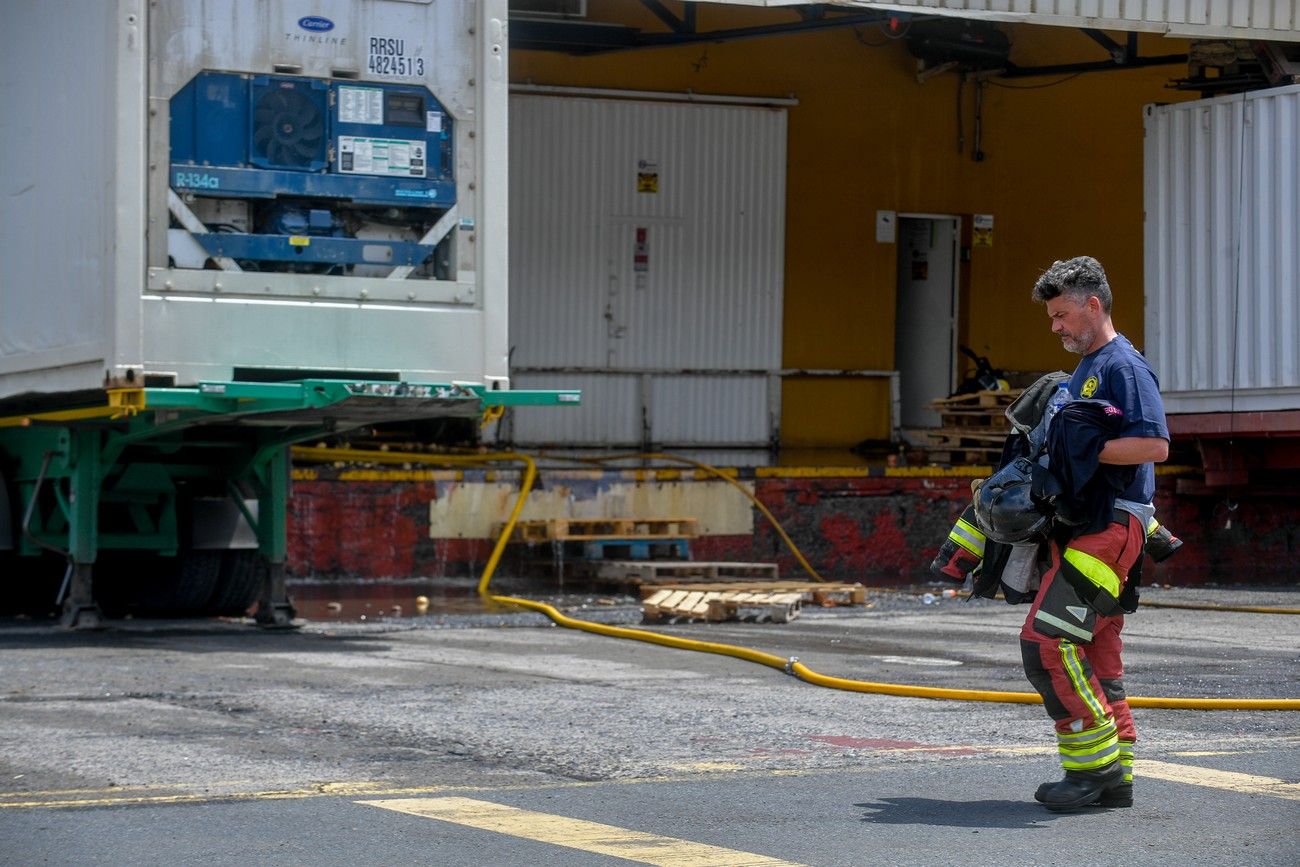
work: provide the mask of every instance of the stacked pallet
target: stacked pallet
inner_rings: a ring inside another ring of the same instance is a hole
[[[688,560],[690,556],[690,540],[698,535],[696,518],[557,518],[521,521],[516,524],[509,540],[532,547],[543,544],[548,546],[556,558],[574,557],[581,561],[598,561],[616,559],[639,560]]]
[[[776,580],[779,576],[778,565],[774,563],[711,561],[638,561],[610,560],[591,563],[586,571],[594,578],[604,583],[635,586],[676,584],[705,581],[731,581],[742,579]]]
[[[613,539],[673,539],[694,538],[697,534],[697,520],[693,518],[599,518],[593,519],[554,518],[550,519],[521,521],[516,524],[510,541],[532,544],[556,541],[601,541]]]
[[[923,431],[927,462],[951,464],[979,464],[996,462],[1001,455],[1005,439],[1011,428],[1004,412],[1021,393],[1021,389],[996,391],[982,391],[933,400],[929,406],[940,415],[940,427]]]
[[[716,622],[726,620],[753,620],[785,623],[797,618],[805,602],[822,606],[866,604],[866,590],[861,584],[839,584],[766,581],[678,585],[666,587],[643,586],[643,619],[648,622],[700,619]]]
[[[509,539],[533,549],[544,544],[551,557],[553,570],[562,584],[566,567],[584,580],[607,589],[614,587],[623,592],[648,584],[660,585],[687,582],[756,579],[776,580],[779,567],[773,563],[694,561],[690,559],[689,542],[699,534],[696,518],[552,518],[517,522]]]

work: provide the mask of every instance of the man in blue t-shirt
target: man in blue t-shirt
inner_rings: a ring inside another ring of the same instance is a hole
[[[1157,380],[1149,364],[1111,322],[1112,294],[1101,264],[1090,256],[1055,262],[1035,283],[1033,299],[1046,305],[1052,328],[1066,350],[1084,356],[1068,382],[1072,398],[1106,400],[1123,412],[1124,424],[1119,435],[1105,442],[1098,455],[1101,464],[1137,466],[1133,482],[1116,496],[1114,518],[1104,531],[1051,541],[1051,566],[1044,575],[1020,636],[1025,671],[1054,721],[1065,779],[1040,786],[1034,797],[1052,810],[1069,811],[1095,804],[1124,807],[1132,805],[1132,769],[1135,728],[1123,688],[1120,633],[1124,619],[1118,601],[1134,565],[1142,555],[1146,527],[1153,515],[1154,463],[1168,458],[1169,436]]]

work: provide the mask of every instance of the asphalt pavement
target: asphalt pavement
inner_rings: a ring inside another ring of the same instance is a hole
[[[1031,799],[1038,782],[1059,776],[1049,722],[1039,706],[942,701],[828,690],[754,663],[555,628],[534,615],[497,610],[449,616],[305,624],[294,632],[265,632],[240,621],[122,621],[99,633],[70,633],[43,622],[0,620],[0,864],[779,864],[1297,864],[1300,847],[1300,712],[1140,710],[1134,808],[1052,815]],[[798,659],[820,673],[846,678],[971,689],[1025,691],[1016,637],[1023,608],[894,592],[872,595],[873,607],[808,610],[792,623],[679,623],[648,628],[696,639],[742,645]],[[1300,698],[1300,618],[1288,615],[1146,607],[1125,628],[1131,696]],[[1300,592],[1212,589],[1147,591],[1150,601],[1300,606]],[[573,596],[562,601],[572,614],[621,623],[637,619],[635,605]]]

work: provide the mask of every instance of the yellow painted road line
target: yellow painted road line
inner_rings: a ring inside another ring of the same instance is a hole
[[[459,797],[362,801],[357,803],[530,840],[662,867],[787,867],[799,867],[791,862],[717,846],[636,831],[620,827],[516,808],[485,801]]]
[[[1168,781],[1197,785],[1250,794],[1260,794],[1292,800],[1300,800],[1300,783],[1291,783],[1275,778],[1139,758],[1135,763],[1135,777],[1148,777]]]
[[[308,788],[275,790],[160,794],[156,795],[116,795],[107,790],[99,797],[72,798],[68,797],[42,797],[40,792],[28,794],[24,800],[0,800],[0,809],[61,809],[132,805],[136,806],[214,803],[218,802],[252,800],[288,800],[335,796],[427,794],[454,788],[445,786],[385,787],[382,783],[324,783]],[[23,797],[19,794],[6,797]]]

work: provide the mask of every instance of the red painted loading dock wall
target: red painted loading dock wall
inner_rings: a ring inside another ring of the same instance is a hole
[[[328,468],[296,471],[289,513],[290,572],[293,577],[340,580],[479,576],[494,544],[491,539],[429,538],[429,504],[457,485],[483,484],[484,473],[365,473],[361,480]],[[777,475],[753,479],[756,495],[776,516],[810,562],[826,579],[880,585],[902,585],[927,580],[926,567],[969,498],[969,477],[890,477],[857,471],[841,476]],[[1184,585],[1201,583],[1296,584],[1300,579],[1294,560],[1300,549],[1300,503],[1294,498],[1246,498],[1231,502],[1221,497],[1174,497],[1174,478],[1163,477],[1157,495],[1157,516],[1185,541],[1185,547],[1165,565],[1148,564],[1145,581]],[[800,578],[803,571],[771,526],[757,513],[753,535],[704,536],[691,542],[693,559],[778,562],[783,577]],[[500,569],[509,575],[514,561],[508,555]],[[493,480],[514,479],[514,474],[497,474]]]

